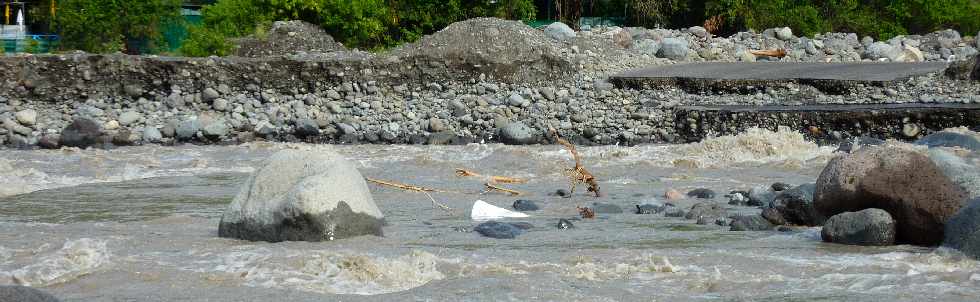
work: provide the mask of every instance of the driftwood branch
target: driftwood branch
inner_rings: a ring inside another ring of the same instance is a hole
[[[492,183],[497,183],[520,184],[527,183],[529,180],[519,178],[502,176],[490,176],[486,179]],[[468,170],[460,168],[456,168],[456,175],[462,177],[483,177],[481,174]]]
[[[366,177],[365,180],[372,183],[379,185],[410,191],[422,193],[426,195],[430,200],[434,206],[438,207],[446,212],[453,213],[453,209],[443,204],[438,202],[432,197],[430,193],[443,193],[449,191],[438,190],[436,189],[410,185],[381,180]]]
[[[486,189],[485,193],[490,192],[496,191],[497,192],[501,192],[512,195],[513,196],[519,196],[523,194],[522,192],[497,186],[489,182],[485,184]]]
[[[570,193],[573,193],[578,183],[582,183],[588,185],[588,191],[594,193],[596,198],[600,196],[600,188],[593,174],[592,174],[583,167],[581,158],[574,145],[559,136],[557,132],[554,128],[549,128],[549,132],[554,136],[557,142],[565,147],[572,155],[575,161],[575,166],[572,168],[567,170],[571,179],[572,185],[571,183]]]
[[[781,58],[786,56],[787,54],[785,50],[783,49],[771,49],[769,50],[754,50],[750,51],[750,53],[756,56],[764,56]]]

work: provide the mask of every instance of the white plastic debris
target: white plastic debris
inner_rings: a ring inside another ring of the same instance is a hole
[[[521,218],[530,217],[526,214],[509,210],[492,205],[481,200],[477,200],[472,207],[471,215],[471,219],[476,220],[488,220],[502,218]]]

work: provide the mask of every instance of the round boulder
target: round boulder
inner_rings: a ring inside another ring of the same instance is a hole
[[[958,250],[976,259],[980,259],[980,198],[976,198],[972,200],[954,216],[950,218],[945,227],[945,234],[943,242],[943,246]]]
[[[224,213],[219,226],[219,236],[257,241],[324,241],[364,235],[374,235],[381,236],[384,217],[374,202],[364,178],[351,163],[333,151],[321,149],[316,151],[284,150],[275,154],[260,168],[249,179]]]
[[[80,117],[73,120],[61,133],[59,140],[60,145],[70,147],[85,148],[97,144],[102,133],[102,128],[100,124],[92,119]]]
[[[532,129],[522,122],[514,122],[506,125],[500,129],[500,139],[504,144],[515,145],[522,145],[533,144],[535,141]]]
[[[545,35],[551,38],[556,40],[561,41],[572,39],[576,37],[575,31],[567,25],[563,23],[559,22],[554,22],[546,27],[544,30]]]
[[[881,246],[894,244],[896,237],[896,223],[889,213],[883,210],[871,208],[855,212],[846,212],[835,215],[828,219],[821,232],[822,241],[852,245]]]
[[[930,246],[939,244],[943,237],[943,230],[945,222],[962,207],[967,195],[965,191],[946,177],[937,165],[926,156],[911,150],[886,145],[884,146],[863,148],[853,153],[835,158],[829,162],[818,178],[814,195],[814,208],[827,218],[843,212],[854,212],[870,208],[878,208],[886,211],[896,220],[896,242]]]
[[[662,57],[677,61],[681,61],[686,59],[689,51],[688,41],[680,38],[665,38],[662,42],[658,54],[661,58]]]

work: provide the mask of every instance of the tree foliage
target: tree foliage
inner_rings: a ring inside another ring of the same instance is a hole
[[[161,24],[180,19],[180,0],[61,0],[56,15],[51,19],[51,23],[62,38],[61,48],[76,49],[92,52],[109,52],[126,50],[127,41],[146,41],[152,49],[156,44],[162,43]]]

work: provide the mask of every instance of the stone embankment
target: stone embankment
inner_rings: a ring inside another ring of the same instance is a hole
[[[692,141],[714,134],[736,132],[755,126],[770,127],[787,124],[821,139],[842,139],[858,136],[893,137],[911,139],[953,126],[977,127],[980,85],[975,79],[977,41],[950,30],[877,42],[851,34],[830,33],[811,38],[794,36],[784,28],[717,38],[698,27],[680,30],[629,28],[605,28],[573,33],[559,28],[537,30],[516,22],[493,19],[474,19],[454,24],[417,42],[378,54],[345,49],[321,32],[292,22],[277,24],[265,39],[244,39],[238,53],[246,57],[179,58],[146,56],[71,54],[0,56],[0,142],[7,146],[56,148],[65,143],[83,147],[91,144],[196,143],[237,143],[256,139],[340,143],[418,143],[445,144],[484,141],[511,143],[547,143],[546,130],[551,126],[580,145]],[[804,83],[774,81],[766,85],[747,85],[724,91],[696,91],[682,87],[632,87],[612,84],[609,77],[634,68],[689,62],[709,61],[854,62],[860,61],[957,62],[950,71],[918,74],[881,85],[856,85],[844,91],[829,91]],[[830,115],[813,115],[807,107],[844,105],[899,104],[928,104],[931,109],[839,111]],[[727,107],[703,106],[791,106],[792,110],[774,113],[760,109],[732,115]],[[755,57],[749,50],[786,49],[787,55],[781,58]],[[310,40],[310,49],[298,49],[286,41]],[[855,114],[872,115],[854,121]]]

